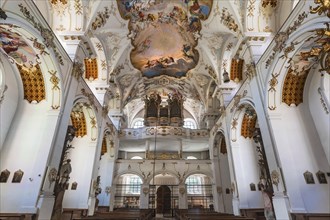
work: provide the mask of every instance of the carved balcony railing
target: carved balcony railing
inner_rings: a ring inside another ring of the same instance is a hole
[[[151,127],[134,128],[125,129],[121,129],[119,132],[119,137],[123,139],[140,139],[154,137],[157,135],[157,137],[173,137],[187,139],[197,139],[195,138],[207,139],[209,136],[209,131],[204,129],[192,129],[180,127],[164,126],[155,126]]]

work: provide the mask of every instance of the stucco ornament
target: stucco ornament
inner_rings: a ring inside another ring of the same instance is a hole
[[[182,196],[183,195],[186,193],[186,189],[184,187],[180,187],[182,188],[179,188],[179,192]]]
[[[148,187],[144,187],[143,190],[144,195],[146,196],[149,192],[149,188]]]
[[[275,170],[274,169],[271,173],[271,177],[273,185],[275,185],[278,191],[278,189],[279,180],[280,176],[279,173]]]
[[[49,183],[49,188],[51,187],[52,183],[56,181],[57,175],[57,170],[54,168],[53,168],[49,171],[48,175],[48,179],[50,184]]]

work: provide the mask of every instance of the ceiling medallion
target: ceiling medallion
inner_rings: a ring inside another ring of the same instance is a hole
[[[186,73],[197,65],[199,59],[199,55],[196,49],[197,41],[195,35],[199,33],[201,29],[201,20],[206,20],[210,13],[213,1],[205,0],[169,0],[165,1],[153,0],[117,0],[119,10],[122,17],[130,20],[129,24],[130,38],[134,47],[130,55],[133,66],[141,71],[144,76],[150,78],[163,75],[170,76],[178,78],[186,76]]]

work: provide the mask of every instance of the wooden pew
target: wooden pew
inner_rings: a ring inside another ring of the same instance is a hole
[[[122,210],[116,210],[112,212],[103,212],[105,211],[99,212],[95,212],[94,216],[82,217],[81,217],[72,218],[76,220],[81,219],[106,219],[113,220],[111,219],[135,220],[152,220],[153,218],[153,210],[144,210],[128,209]]]
[[[255,218],[249,218],[241,216],[235,216],[232,214],[223,213],[219,213],[202,210],[175,210],[175,215],[176,219],[181,220],[206,220],[211,220],[215,219],[219,220],[223,219],[224,220],[255,220]]]
[[[36,215],[32,213],[0,213],[0,220],[32,220],[36,219]]]

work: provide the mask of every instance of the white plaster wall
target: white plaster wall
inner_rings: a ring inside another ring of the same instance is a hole
[[[11,173],[7,183],[1,183],[0,196],[0,212],[36,212],[35,208],[45,169],[59,112],[50,110],[50,104],[45,101],[43,101],[38,104],[30,104],[24,99],[19,105],[10,129],[8,133],[1,152],[1,170],[8,169]],[[11,183],[14,172],[20,169],[24,172],[23,178],[21,183]]]
[[[89,135],[85,135],[87,136],[75,138],[72,142],[73,150],[72,148],[68,157],[71,159],[72,171],[70,175],[69,186],[69,190],[66,190],[63,201],[63,208],[77,208],[84,209],[88,208],[88,199],[91,185],[92,173],[94,159],[96,148],[96,142],[92,141],[91,140]],[[78,182],[77,190],[71,190],[71,186],[73,182]]]
[[[220,172],[221,184],[220,184],[222,188],[222,194],[225,212],[228,213],[233,213],[232,200],[232,194],[226,194],[226,188],[231,188],[231,181],[229,167],[228,154],[223,154],[219,153]]]
[[[0,75],[1,80],[0,82],[2,91],[0,92],[3,92],[5,85],[7,85],[7,89],[4,93],[3,99],[1,104],[0,107],[0,150],[2,149],[7,133],[10,128],[11,123],[15,114],[18,103],[19,95],[19,88],[15,75],[12,70],[12,68],[8,62],[4,62],[0,67],[1,68],[0,73],[1,77]],[[5,60],[1,54],[0,55],[1,59]]]
[[[315,173],[319,170],[328,171],[329,167],[323,150],[320,146],[321,144],[312,119],[308,111],[308,107],[304,103],[299,105],[299,107],[290,107],[285,104],[280,105],[277,109],[277,111],[282,113],[270,113],[270,117],[276,143],[283,171],[287,192],[290,202],[292,212],[322,212],[330,213],[329,192],[329,184],[320,185],[316,179],[316,184],[306,184],[304,178],[303,173],[308,170],[314,174],[315,179]],[[327,177],[329,183],[329,177]]]
[[[237,140],[238,144],[234,147],[233,152],[235,170],[240,203],[240,208],[263,208],[263,202],[260,191],[250,191],[250,183],[254,183],[257,187],[259,180],[259,175],[260,177],[259,171],[254,143],[251,139],[246,139],[242,136],[239,135]],[[240,128],[239,131],[240,134]]]
[[[320,83],[324,83],[321,80],[321,74],[318,72],[313,72],[315,73],[311,73],[309,77],[312,77],[312,79],[309,86],[310,87],[308,95],[308,99],[309,109],[316,129],[322,146],[325,154],[327,158],[329,165],[330,163],[330,115],[326,113],[326,112],[321,102],[321,96],[318,92],[318,88],[321,87]],[[329,81],[330,77],[328,77],[324,80],[329,80],[324,82],[325,86],[329,86]],[[327,87],[323,88],[325,89],[324,94],[328,94],[329,97],[329,91],[326,91]],[[322,97],[323,99],[327,99],[327,97]],[[325,170],[329,172],[330,170]]]
[[[115,163],[114,159],[111,159],[108,153],[105,153],[101,158],[100,165],[99,174],[101,177],[101,186],[102,190],[101,194],[98,195],[99,202],[99,206],[109,206],[111,193],[107,195],[105,190],[107,186],[108,187],[111,187],[112,185],[113,176],[114,164]]]

